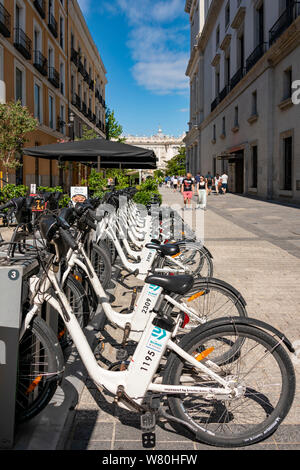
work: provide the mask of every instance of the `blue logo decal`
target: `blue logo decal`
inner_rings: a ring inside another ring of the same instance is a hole
[[[154,328],[152,332],[152,336],[156,337],[159,340],[164,339],[162,338],[166,337],[166,331],[158,327],[157,327],[155,328]]]

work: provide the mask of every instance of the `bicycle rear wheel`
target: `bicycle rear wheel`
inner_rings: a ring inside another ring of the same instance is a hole
[[[163,307],[166,315],[177,315],[180,311],[184,312],[186,308],[191,310],[195,316],[189,316],[189,320],[184,329],[185,333],[201,324],[216,318],[240,316],[244,317],[248,316],[245,304],[240,294],[228,284],[224,282],[214,278],[203,279],[199,278],[194,283],[190,290],[185,295],[177,294],[171,295],[174,300],[182,304],[182,311],[179,307],[175,307],[169,303],[165,302]]]
[[[19,346],[18,371],[16,393],[16,422],[20,423],[31,419],[43,410],[48,404],[52,398],[62,378],[64,367],[64,358],[60,346],[54,333],[40,317],[36,316],[20,341]]]
[[[280,340],[261,330],[248,325],[229,324],[211,328],[201,334],[201,327],[184,337],[180,345],[187,353],[195,356],[195,352],[210,351],[202,363],[208,366],[207,359],[220,367],[218,374],[238,392],[224,398],[211,392],[196,394],[174,395],[167,398],[172,415],[190,424],[197,439],[207,444],[222,447],[237,447],[250,445],[265,439],[275,431],[288,413],[293,401],[295,390],[295,372],[291,361]],[[164,383],[171,385],[214,387],[222,388],[213,378],[189,365],[185,360],[172,353],[169,358],[164,376]],[[231,344],[240,343],[238,354],[232,352]],[[175,429],[182,433],[184,426],[170,422]]]
[[[106,289],[111,279],[112,273],[112,268],[109,250],[106,244],[100,241],[98,244],[94,243],[91,245],[90,259],[94,269],[102,285],[103,289]]]

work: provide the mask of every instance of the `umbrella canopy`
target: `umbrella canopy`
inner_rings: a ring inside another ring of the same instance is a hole
[[[100,159],[101,168],[128,168],[139,169],[156,168],[156,163],[157,159],[153,151],[118,142],[101,139],[94,139],[90,140],[66,142],[42,146],[37,146],[29,148],[25,148],[23,151],[25,155],[53,160],[59,160],[60,162],[71,161],[75,161],[83,163],[93,163],[98,164]]]

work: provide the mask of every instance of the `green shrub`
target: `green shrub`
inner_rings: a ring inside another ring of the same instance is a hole
[[[27,196],[29,189],[28,187],[24,185],[6,184],[3,188],[0,193],[0,199],[1,203],[5,203],[14,198],[23,197]]]

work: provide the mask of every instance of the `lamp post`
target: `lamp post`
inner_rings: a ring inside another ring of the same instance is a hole
[[[69,135],[72,142],[73,141],[74,141],[75,134],[74,130],[75,118],[75,114],[71,111],[69,114],[69,121],[68,125],[70,129]],[[73,182],[73,162],[69,162],[69,187],[71,187]]]

